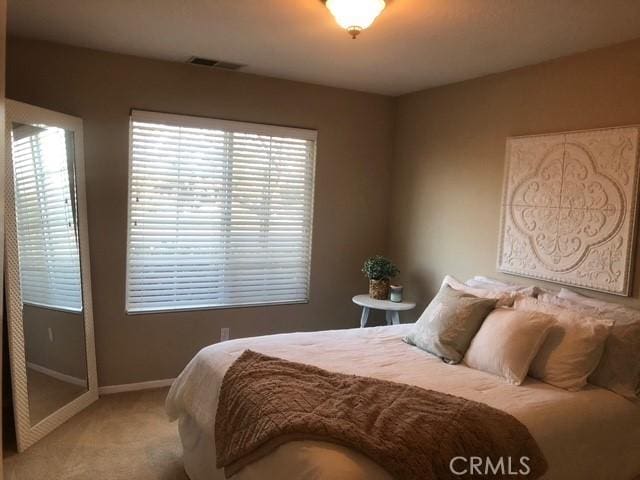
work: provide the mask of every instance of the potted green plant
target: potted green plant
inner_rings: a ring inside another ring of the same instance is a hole
[[[385,300],[388,298],[389,294],[390,279],[399,274],[399,269],[388,259],[380,255],[376,255],[365,260],[362,271],[369,280],[369,294],[371,298]]]

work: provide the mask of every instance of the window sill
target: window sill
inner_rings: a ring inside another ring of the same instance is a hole
[[[252,308],[278,306],[295,305],[308,304],[310,299],[302,299],[304,300],[256,303],[224,305],[214,306],[181,307],[177,308],[163,309],[147,309],[125,310],[125,314],[131,316],[150,314],[166,314],[182,312],[190,312],[228,309]]]

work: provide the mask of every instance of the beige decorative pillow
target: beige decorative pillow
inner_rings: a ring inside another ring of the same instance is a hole
[[[545,294],[540,297],[541,302],[550,304],[573,310],[581,314],[601,318],[612,319],[615,323],[605,344],[603,355],[597,368],[588,379],[589,383],[605,388],[633,400],[640,399],[640,310],[629,308],[616,304],[588,298],[567,290],[572,295],[580,297],[586,301],[577,302],[554,295]]]
[[[468,286],[448,274],[443,280],[441,287],[447,285],[453,289],[459,291],[478,297],[496,299],[498,307],[505,306],[512,306],[515,296],[521,292],[495,290],[497,289],[477,288]]]
[[[404,341],[439,357],[448,363],[456,364],[460,362],[470,343],[486,316],[495,306],[497,300],[477,297],[451,288],[447,285],[443,285],[438,293],[430,303],[416,323],[411,333],[404,337]]]
[[[464,363],[469,367],[497,375],[506,379],[508,383],[519,385],[524,381],[531,363],[542,345],[555,321],[551,316],[539,312],[521,311],[510,308],[498,308],[489,314],[474,338],[464,358]]]
[[[552,385],[572,391],[577,391],[585,386],[588,378],[596,369],[600,361],[605,343],[613,325],[613,321],[589,316],[564,308],[540,302],[532,298],[517,298],[514,306],[517,310],[534,311],[551,315],[557,320],[531,365],[529,375]]]

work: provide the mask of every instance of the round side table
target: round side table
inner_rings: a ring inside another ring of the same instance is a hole
[[[379,300],[371,298],[368,294],[363,294],[361,295],[357,295],[352,298],[353,303],[362,307],[363,308],[361,318],[360,327],[364,328],[367,322],[370,310],[372,309],[385,311],[387,325],[397,325],[400,323],[399,318],[399,311],[406,311],[415,308],[416,304],[412,302],[392,302],[389,300]]]

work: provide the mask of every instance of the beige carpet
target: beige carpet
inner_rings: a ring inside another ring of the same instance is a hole
[[[86,387],[77,385],[62,381],[29,368],[27,370],[28,392],[31,425],[35,425],[52,413],[87,391]]]
[[[5,480],[188,480],[183,468],[176,423],[169,423],[164,410],[164,402],[168,389],[156,390],[109,395],[102,397],[94,404],[21,454],[5,450],[4,455]]]

